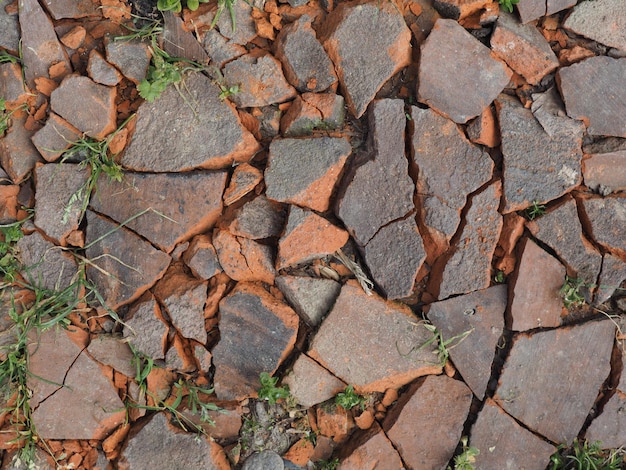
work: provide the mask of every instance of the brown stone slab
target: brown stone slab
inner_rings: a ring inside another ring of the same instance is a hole
[[[582,203],[585,213],[590,225],[592,237],[599,243],[613,252],[626,258],[626,240],[624,227],[626,226],[626,198],[622,197],[610,197],[608,198],[598,198],[584,199]]]
[[[575,6],[564,23],[565,28],[574,32],[579,35],[584,36],[607,46],[612,47],[626,51],[626,4],[620,0],[605,0],[601,2],[583,2]]]
[[[213,237],[213,243],[217,252],[219,263],[227,275],[232,279],[239,281],[259,281],[273,284],[276,273],[274,267],[274,247],[261,244],[253,240],[242,237],[237,237],[225,230],[215,230]]]
[[[341,459],[341,468],[347,470],[361,470],[368,467],[387,470],[394,470],[404,468],[403,463],[397,451],[377,423],[367,431],[358,434],[351,437],[347,449],[343,449],[342,453],[350,453],[347,457]]]
[[[341,284],[329,279],[283,275],[276,278],[276,285],[284,295],[287,301],[295,310],[304,322],[311,326],[317,326],[321,322],[322,318],[331,308],[340,292]]]
[[[583,161],[583,176],[585,185],[591,189],[602,193],[622,191],[626,190],[626,151],[622,150],[608,153],[592,154]]]
[[[45,125],[33,135],[31,140],[39,152],[46,161],[51,162],[58,160],[66,149],[71,147],[73,142],[79,141],[82,135],[80,131],[66,121],[55,113],[50,112]]]
[[[31,141],[34,133],[24,127],[26,120],[26,116],[14,114],[11,119],[11,125],[6,133],[0,140],[0,164],[11,180],[15,184],[19,184],[28,177],[30,173],[34,168],[37,162],[43,161],[41,156]]]
[[[323,402],[332,398],[345,389],[347,385],[317,363],[304,354],[301,354],[294,364],[292,371],[284,378],[284,383],[288,385],[291,395],[295,397],[299,404],[307,408]]]

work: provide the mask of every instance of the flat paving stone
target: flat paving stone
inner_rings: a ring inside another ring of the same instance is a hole
[[[259,376],[261,372],[273,373],[291,351],[294,345],[298,328],[298,316],[291,308],[274,297],[258,285],[240,282],[231,293],[220,302],[220,340],[212,351],[215,368],[214,386],[217,398],[227,400],[238,399],[255,394],[260,387]]]
[[[251,201],[244,204],[236,213],[228,228],[232,234],[252,239],[262,239],[280,236],[283,230],[286,218],[286,211],[283,205],[270,200],[262,194]]]
[[[553,135],[549,135],[529,110],[525,108],[516,98],[501,95],[496,102],[502,140],[504,193],[506,202],[504,211],[509,212],[523,209],[530,206],[535,202],[544,203],[557,198],[581,183],[582,138],[583,128],[580,124],[573,133],[566,117],[565,122],[559,123]]]
[[[518,262],[518,267],[512,283],[512,298],[510,312],[512,320],[511,329],[515,331],[523,331],[535,328],[542,328],[557,327],[561,325],[561,317],[563,313],[563,300],[560,294],[566,275],[566,269],[561,263],[528,238],[521,242],[521,257]]]
[[[269,151],[268,167],[265,171],[265,182],[267,186],[266,197],[273,200],[303,206],[321,212],[328,210],[331,196],[347,159],[351,152],[351,147],[347,139],[336,137],[315,137],[303,139],[276,139],[270,144]]]
[[[408,468],[445,468],[452,457],[463,432],[463,427],[469,412],[472,399],[472,391],[461,381],[452,379],[444,375],[438,376],[433,375],[420,380],[405,393],[386,416],[383,426],[388,437]]]
[[[107,61],[113,65],[127,78],[134,83],[139,84],[146,77],[152,54],[146,43],[138,41],[119,41],[111,40],[107,42],[105,49]]]
[[[274,267],[274,259],[275,257],[274,248],[243,237],[238,237],[225,230],[217,230],[214,234],[213,239],[213,243],[217,252],[219,263],[226,274],[232,279],[239,281],[259,281],[273,284],[276,273]]]
[[[90,0],[47,0],[45,3],[45,7],[50,13],[53,19],[57,20],[69,18],[70,19],[75,19],[100,16],[100,12],[96,5]]]
[[[136,367],[133,363],[133,354],[128,344],[119,338],[111,335],[103,334],[98,334],[90,340],[89,344],[86,351],[90,357],[100,363],[111,367],[117,371],[129,377],[134,377],[136,373]]]
[[[24,125],[26,121],[26,117],[22,115],[19,116],[13,115],[11,120],[12,124],[0,141],[0,164],[11,180],[15,184],[19,184],[26,179],[34,168],[37,162],[42,160],[40,155],[36,148],[31,141],[34,132],[26,129]]]
[[[219,99],[220,89],[201,73],[195,73],[186,77],[184,90],[188,93],[184,99],[173,86],[168,87],[162,95],[153,102],[144,102],[137,111],[135,131],[121,160],[123,166],[137,171],[158,172],[170,172],[187,171],[194,168],[217,169],[229,167],[235,162],[248,161],[260,147],[250,132],[242,126],[234,108],[227,101]]]
[[[53,162],[59,159],[65,151],[71,147],[73,142],[77,142],[82,136],[80,131],[56,114],[51,112],[48,117],[44,126],[33,135],[31,140],[43,158],[49,162]]]
[[[322,321],[322,317],[328,312],[334,303],[341,289],[341,284],[333,280],[329,279],[285,275],[276,277],[276,285],[284,295],[287,301],[299,315],[304,322],[311,326],[317,326]]]
[[[474,196],[471,201],[471,206],[466,216],[466,223],[461,233],[459,240],[453,250],[452,256],[448,260],[443,268],[438,298],[442,300],[455,294],[467,293],[488,287],[491,281],[491,260],[495,250],[503,223],[502,218],[498,211],[501,195],[501,182],[495,182],[480,193]]]
[[[585,283],[596,284],[602,261],[602,257],[585,237],[578,215],[576,202],[569,197],[565,202],[553,210],[534,221],[537,227],[534,234],[540,240],[552,248],[569,269],[567,274],[582,279]]]
[[[609,57],[591,57],[573,65],[559,69],[557,79],[567,112],[571,118],[584,121],[587,126],[587,133],[595,135],[604,135],[620,137],[626,137],[626,90],[618,85],[618,77],[626,76],[626,58],[616,59]]]
[[[475,460],[475,468],[494,468],[512,470],[523,468],[527,470],[545,470],[550,461],[550,456],[555,452],[556,448],[522,427],[491,400],[488,398],[471,430],[470,445],[480,451]]]
[[[443,247],[447,247],[451,238],[457,230],[461,219],[461,211],[466,204],[468,195],[486,183],[491,179],[494,163],[486,152],[468,141],[455,123],[428,109],[422,109],[411,106],[411,116],[413,127],[411,142],[414,161],[418,168],[417,185],[418,196],[422,203],[422,218],[432,237]]]
[[[341,292],[331,311],[313,339],[308,355],[346,383],[352,384],[359,393],[378,391],[383,392],[388,388],[398,388],[421,376],[441,372],[441,366],[433,354],[434,344],[419,348],[429,340],[432,335],[407,308],[400,304],[388,303],[376,296],[368,296],[356,283],[350,282],[342,287]]]
[[[607,253],[603,257],[602,268],[598,280],[598,286],[594,298],[594,303],[599,304],[606,302],[616,292],[622,292],[618,290],[624,280],[626,280],[626,263],[620,258]]]
[[[580,325],[535,333],[531,336],[521,335],[514,339],[510,353],[502,371],[494,399],[499,406],[530,429],[557,443],[570,443],[578,434],[597,397],[603,383],[610,373],[610,362],[616,326],[610,320],[588,322]]]
[[[105,60],[103,56],[95,49],[90,52],[87,67],[88,76],[95,82],[107,86],[116,86],[122,79],[122,75],[115,67]]]
[[[304,354],[301,354],[293,365],[293,369],[285,378],[283,382],[288,385],[291,394],[301,406],[308,408],[328,400],[332,398],[345,389],[347,384],[342,381]]]
[[[342,470],[361,470],[367,467],[393,470],[404,468],[403,463],[396,449],[381,429],[379,425],[376,424],[368,430],[350,438],[350,455],[342,459],[340,465]]]
[[[80,197],[75,200],[73,199],[85,185],[88,179],[90,170],[75,164],[46,164],[35,169],[36,183],[36,198],[34,223],[39,228],[50,238],[63,245],[67,245],[67,238],[73,230],[77,230],[81,219],[84,200]]]
[[[408,173],[408,161],[404,153],[404,144],[406,121],[404,110],[404,103],[400,100],[386,100],[376,101],[371,105],[368,117],[372,148],[371,158],[351,172],[338,197],[337,216],[342,220],[350,234],[361,246],[365,246],[378,231],[382,227],[393,221],[404,217],[414,210],[413,195],[416,187]],[[364,204],[364,195],[367,195],[367,204]]]
[[[564,23],[564,27],[569,30],[610,47],[612,47],[626,51],[626,5],[621,0],[606,0],[602,2],[583,2],[573,8]]]
[[[319,41],[311,24],[311,19],[308,15],[304,15],[292,23],[282,28],[274,44],[275,56],[282,62],[286,80],[301,92],[320,92],[327,89],[336,82],[337,78],[333,64]]]
[[[586,216],[589,221],[591,230],[591,236],[599,243],[613,252],[622,256],[626,256],[626,241],[623,228],[626,221],[626,198],[622,197],[611,197],[609,198],[594,198],[582,200],[582,205]]]
[[[277,270],[301,265],[334,253],[347,243],[349,236],[346,231],[334,225],[326,219],[310,211],[306,211],[296,206],[291,206],[287,223],[285,230],[278,243]]]
[[[61,82],[60,86],[53,91],[50,98],[50,106],[53,111],[89,137],[100,140],[116,129],[116,111],[115,102],[117,94],[116,89],[95,83],[89,77],[73,75],[67,77]]]
[[[156,249],[132,232],[109,221],[88,210],[86,214],[87,223],[86,236],[86,257],[91,261],[87,268],[87,277],[91,280],[110,308],[115,309],[123,304],[128,303],[138,298],[162,276],[170,263],[170,256]]]
[[[12,3],[12,0],[2,0],[0,3],[0,46],[12,53],[17,53],[19,48],[20,33],[19,24],[19,19],[17,13],[8,13],[5,9],[8,5]]]
[[[195,276],[201,279],[209,279],[222,271],[217,254],[216,250],[211,240],[211,237],[205,234],[203,234],[193,238],[188,248],[183,255],[183,260]]]
[[[331,130],[339,128],[343,125],[345,118],[345,111],[344,100],[342,96],[331,93],[303,93],[294,100],[287,111],[281,119],[280,124],[283,135],[287,137],[298,136],[303,136],[312,134],[315,129],[320,129]]]
[[[362,116],[380,88],[394,75],[411,62],[411,33],[398,9],[390,4],[377,4],[356,1],[341,3],[330,13],[323,24],[321,38],[324,48],[335,65],[339,81],[345,91],[344,95],[348,109],[357,118]]]
[[[529,24],[525,25],[520,23],[514,15],[504,12],[500,12],[495,29],[490,39],[491,50],[511,68],[517,73],[525,78],[529,84],[538,84],[542,78],[559,66],[559,62],[548,42],[535,26]]]
[[[419,69],[419,83],[417,92],[419,101],[433,108],[443,115],[458,123],[464,123],[482,113],[504,88],[508,83],[512,73],[506,65],[493,57],[490,50],[476,39],[454,20],[439,19],[428,37],[421,47],[421,57]]]
[[[91,199],[91,207],[96,211],[107,216],[133,230],[167,252],[171,252],[176,245],[210,229],[216,222],[222,211],[222,196],[226,183],[227,171],[198,172],[150,174],[125,172],[121,182],[112,181],[103,173],[97,184],[98,191]]]
[[[442,334],[445,341],[457,337],[453,342],[454,346],[449,348],[450,357],[456,368],[477,398],[483,400],[490,377],[496,349],[500,341],[504,326],[504,313],[507,306],[507,287],[503,285],[497,285],[486,289],[431,304],[427,313],[428,318]]]
[[[589,188],[595,191],[602,191],[604,194],[608,192],[616,192],[626,190],[626,150],[612,152],[592,154],[583,162],[583,177],[585,185]]]
[[[160,307],[155,298],[150,292],[147,292],[136,302],[132,306],[124,319],[125,325],[123,331],[123,338],[138,351],[155,360],[163,359],[165,355],[164,351],[166,338],[168,330],[167,325],[161,320],[162,316]]]

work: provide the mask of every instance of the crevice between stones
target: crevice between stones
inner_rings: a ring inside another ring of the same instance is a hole
[[[79,352],[72,361],[65,373],[62,381],[58,388],[56,389],[47,396],[38,402],[36,406],[32,410],[33,412],[37,410],[41,404],[50,398],[54,395],[60,390],[65,387],[65,383],[68,375],[70,371],[80,356],[88,348],[84,346]],[[37,379],[42,380],[47,380],[41,377],[36,377]]]

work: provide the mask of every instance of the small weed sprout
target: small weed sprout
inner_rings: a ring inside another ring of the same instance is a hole
[[[290,397],[289,387],[286,385],[279,387],[276,386],[279,379],[276,377],[272,377],[266,372],[261,372],[260,377],[261,387],[258,392],[258,397],[263,400],[267,400],[270,404],[274,404],[281,399],[286,399]]]
[[[505,275],[503,271],[499,270],[498,270],[495,275],[494,277],[494,281],[499,284],[501,284],[505,282]]]
[[[220,84],[219,86],[221,91],[219,95],[219,99],[223,101],[224,100],[231,96],[240,92],[240,88],[239,85],[233,85],[229,87],[225,85]]]
[[[513,11],[513,6],[519,3],[519,0],[499,0],[499,2],[502,8],[506,11],[510,13],[514,12]]]
[[[0,233],[3,239],[0,243],[0,276],[4,282],[10,284],[15,282],[20,266],[17,257],[15,243],[23,237],[21,226],[27,219],[6,225],[0,226]]]
[[[228,9],[230,15],[233,32],[236,30],[236,17],[234,7],[236,0],[217,0],[218,7],[214,18],[211,24],[211,29],[216,25],[224,10]]]
[[[27,108],[27,104],[23,104],[9,111],[6,106],[6,100],[1,98],[0,99],[0,137],[4,134],[11,124],[11,116],[20,110],[24,110]]]
[[[624,451],[620,449],[616,450],[603,450],[600,442],[589,443],[586,441],[581,442],[575,438],[570,448],[563,444],[559,446],[556,453],[551,456],[551,463],[550,470],[567,470],[571,469],[582,470],[618,470],[622,467]]]
[[[454,457],[454,470],[474,470],[474,465],[476,458],[480,453],[479,449],[468,445],[468,437],[464,435],[461,439],[462,449],[462,453]],[[453,470],[448,466],[447,470]]]
[[[158,0],[157,4],[157,8],[161,11],[172,11],[178,13],[182,11],[182,0]],[[185,0],[186,7],[193,12],[199,8],[200,3],[206,3],[210,0]]]
[[[315,463],[314,466],[314,470],[335,470],[339,467],[340,462],[338,458],[334,458],[336,459],[328,460],[321,460]]]
[[[354,389],[353,385],[348,385],[344,391],[339,393],[335,398],[335,403],[346,410],[350,410],[356,406],[360,407],[361,411],[364,411],[367,400],[367,398],[363,396],[356,393]]]
[[[8,53],[8,52],[3,50],[1,51],[0,52],[0,63],[21,63],[21,59]]]
[[[581,292],[581,288],[586,287],[585,282],[579,278],[572,278],[567,275],[565,281],[560,289],[559,293],[563,301],[564,306],[568,309],[582,307],[585,303],[585,299]]]
[[[428,339],[425,343],[418,347],[414,347],[405,354],[399,353],[403,356],[407,356],[416,350],[419,351],[429,346],[435,342],[437,342],[437,350],[432,352],[437,355],[437,362],[441,367],[445,366],[450,354],[449,351],[458,345],[467,338],[467,336],[474,330],[473,326],[470,330],[466,331],[446,340],[444,340],[442,333],[433,324],[426,322],[420,323],[429,331],[432,333],[432,337]],[[398,348],[397,342],[395,347]]]
[[[527,219],[531,221],[544,214],[546,210],[546,206],[540,203],[536,200],[534,200],[531,206],[525,210],[525,214]]]

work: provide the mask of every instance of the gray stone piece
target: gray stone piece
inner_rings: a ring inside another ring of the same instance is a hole
[[[233,220],[229,226],[229,230],[233,235],[254,239],[262,239],[280,236],[283,230],[286,218],[286,211],[284,206],[268,199],[262,195],[243,205],[237,212]]]
[[[66,19],[75,19],[91,17],[96,17],[101,15],[97,5],[92,0],[44,0],[43,3],[48,11],[49,11],[53,19],[57,20]]]
[[[517,10],[521,19],[522,23],[528,23],[543,16],[549,16],[560,11],[573,6],[577,4],[577,0],[527,0],[527,1],[516,4]]]
[[[582,2],[574,7],[564,23],[564,27],[576,33],[608,46],[626,51],[626,3],[620,0],[605,0],[597,2]]]
[[[107,61],[117,67],[122,74],[134,83],[138,84],[146,77],[151,58],[151,53],[146,43],[138,41],[120,41],[110,40],[106,45],[106,55]]]
[[[234,59],[243,55],[248,51],[241,45],[229,42],[227,38],[220,34],[214,27],[205,34],[202,44],[209,57],[211,62],[221,69],[226,63]]]
[[[619,150],[614,152],[600,153],[591,154],[584,162],[583,173],[584,182],[587,187],[595,191],[602,191],[602,195],[608,192],[626,191],[626,150]]]
[[[164,345],[168,329],[165,323],[159,318],[161,315],[159,306],[152,294],[148,292],[141,297],[131,308],[124,319],[125,324],[123,332],[123,337],[138,351],[155,360],[164,359]]]
[[[582,202],[586,216],[590,222],[592,237],[603,246],[611,251],[626,257],[626,238],[624,235],[624,228],[626,225],[626,197],[611,197],[609,198],[598,198],[584,199]]]
[[[316,326],[321,323],[322,318],[331,308],[340,292],[341,286],[340,284],[330,279],[315,278],[284,275],[276,277],[276,284],[283,294],[289,303],[303,320],[310,326]]]
[[[11,120],[11,125],[5,134],[0,140],[0,164],[11,180],[15,184],[19,184],[26,179],[34,168],[37,162],[42,160],[41,156],[32,142],[33,132],[28,130],[24,127],[26,120],[26,116],[20,115],[19,117],[14,115]]]
[[[33,135],[31,140],[39,152],[46,161],[50,162],[58,160],[64,152],[72,146],[72,143],[78,141],[82,136],[80,131],[59,116],[52,112],[50,112],[44,127],[40,129]]]
[[[107,86],[116,86],[122,79],[122,75],[115,67],[106,61],[98,51],[94,49],[90,52],[88,62],[87,69],[89,77],[95,82]]]
[[[17,14],[10,14],[6,12],[5,7],[13,2],[10,0],[0,0],[0,47],[7,49],[11,53],[18,54],[20,36],[19,19]]]
[[[317,363],[304,354],[301,354],[294,364],[292,370],[283,381],[288,385],[291,394],[298,402],[302,406],[308,408],[328,400],[332,398],[345,389],[347,385]]]
[[[137,112],[135,131],[121,160],[123,166],[137,171],[160,172],[173,172],[190,170],[194,168],[215,169],[229,167],[235,162],[248,161],[260,147],[250,132],[242,126],[235,110],[224,101],[219,99],[220,89],[202,74],[196,73],[185,78],[185,92],[190,94],[184,98],[173,86],[167,88],[165,92],[152,103],[146,102],[142,104]]]
[[[207,53],[191,31],[186,29],[182,18],[172,11],[162,12],[164,20],[164,27],[162,35],[164,49],[171,57],[178,57],[203,64],[208,64],[209,60]]]
[[[119,338],[111,335],[99,334],[92,338],[86,350],[92,358],[102,364],[113,367],[116,371],[124,374],[129,377],[135,377],[136,373],[136,366],[133,362],[133,354],[128,344]]]

